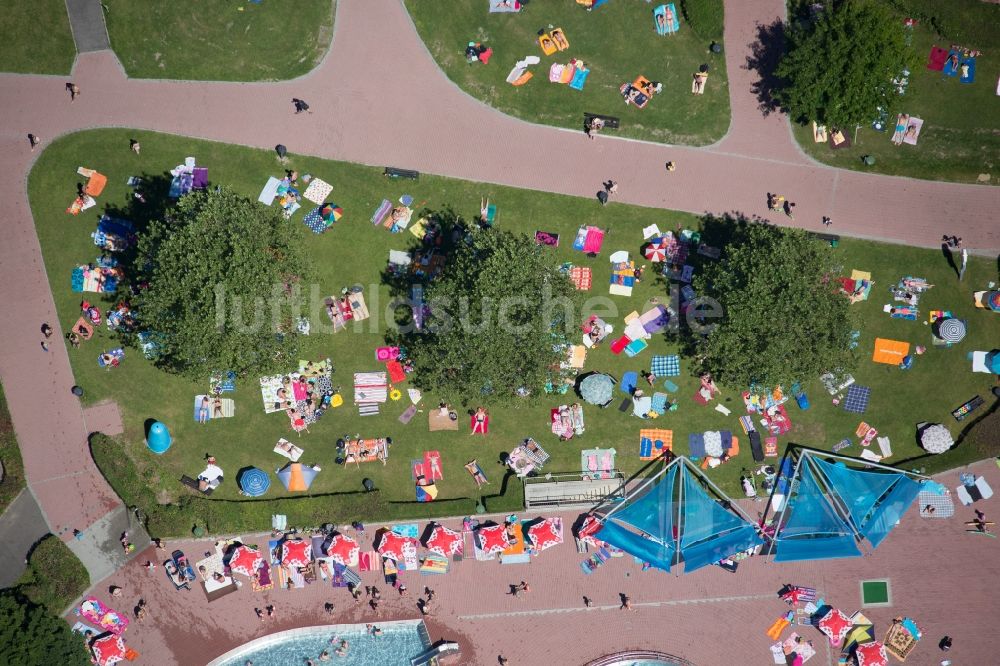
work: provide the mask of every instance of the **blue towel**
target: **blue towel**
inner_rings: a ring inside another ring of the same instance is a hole
[[[692,458],[700,458],[706,455],[704,439],[704,435],[701,433],[689,433],[689,447]]]
[[[652,399],[651,410],[652,411],[658,414],[664,414],[666,410],[667,395],[663,393],[655,393]]]
[[[574,89],[582,91],[590,71],[589,69],[577,69],[568,86]]]
[[[674,3],[670,3],[656,7],[653,11],[654,27],[658,35],[663,36],[671,34],[675,32],[679,29],[679,21],[677,17],[677,12]],[[669,8],[672,18],[669,24],[660,25],[659,16],[664,16]]]
[[[969,65],[968,66],[968,72],[967,76],[960,77],[960,83],[973,83],[975,79],[976,62],[975,58],[970,57],[962,60],[961,65]],[[960,65],[959,73],[962,70]]]
[[[950,61],[953,56],[960,59],[960,55],[957,50],[952,49],[949,52],[944,66],[942,70],[943,74],[950,77],[954,77],[958,76],[960,62],[953,67]]]
[[[636,372],[631,371],[624,373],[620,385],[621,391],[627,395],[631,395],[635,389],[638,377]]]

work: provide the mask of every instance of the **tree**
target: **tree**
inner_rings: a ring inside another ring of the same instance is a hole
[[[879,107],[888,112],[900,94],[892,81],[914,66],[913,51],[907,43],[903,22],[893,10],[874,0],[835,0],[810,20],[798,24],[787,33],[787,51],[774,72],[782,82],[774,92],[775,99],[798,121],[813,121],[839,128],[850,128],[868,123],[877,116]]]
[[[39,664],[61,664],[86,666],[89,661],[82,637],[73,634],[66,622],[28,599],[14,589],[0,590],[0,616],[3,620],[0,624],[0,662],[9,666],[35,666]]]
[[[828,247],[800,230],[779,228],[759,223],[737,221],[731,228],[732,237],[726,248],[726,260],[707,263],[695,281],[696,292],[717,300],[722,309],[722,317],[707,335],[697,335],[693,343],[705,367],[718,379],[733,386],[749,387],[754,384],[771,387],[814,378],[831,369],[853,367],[853,356],[850,350],[852,322],[848,299],[839,292],[838,271]]]
[[[291,226],[274,210],[227,190],[189,194],[181,199],[166,222],[154,221],[140,237],[135,270],[146,285],[135,299],[143,329],[154,333],[158,348],[157,362],[168,370],[203,379],[214,370],[232,370],[240,374],[272,372],[295,357],[298,339],[289,295],[305,270],[305,258]]]
[[[427,286],[426,298],[430,313],[423,331],[409,334],[406,346],[413,359],[419,384],[470,400],[485,394],[498,401],[512,400],[521,386],[536,392],[545,384],[547,371],[565,357],[559,348],[576,328],[581,312],[579,293],[530,237],[492,229],[476,231],[468,243],[460,243],[454,250],[442,275]]]

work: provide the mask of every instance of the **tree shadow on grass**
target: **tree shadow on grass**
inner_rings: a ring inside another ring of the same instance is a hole
[[[755,71],[759,78],[752,84],[751,89],[758,101],[758,108],[764,116],[780,111],[781,107],[774,98],[774,92],[782,87],[784,82],[776,76],[775,71],[785,50],[785,25],[780,19],[768,24],[757,24],[756,29],[756,40],[751,46],[751,55],[747,56],[745,69]]]

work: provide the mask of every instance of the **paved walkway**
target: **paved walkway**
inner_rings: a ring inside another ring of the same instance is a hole
[[[110,48],[109,36],[106,27],[101,0],[66,0],[66,5],[68,12],[71,28],[77,50],[80,53],[104,50]]]
[[[9,587],[19,578],[26,568],[26,559],[30,550],[38,541],[49,533],[45,520],[37,503],[29,490],[24,489],[0,516],[0,588]]]
[[[379,586],[384,600],[377,615],[364,603],[354,603],[346,591],[318,582],[303,589],[254,593],[244,576],[241,590],[210,603],[198,585],[191,592],[174,590],[161,568],[149,574],[141,565],[149,558],[161,564],[168,554],[150,548],[116,574],[94,586],[93,593],[114,608],[129,613],[140,597],[147,601],[150,618],[142,624],[132,624],[123,638],[147,660],[160,666],[202,664],[254,638],[295,627],[342,623],[367,623],[420,617],[415,604],[425,585],[435,589],[437,606],[428,618],[432,639],[458,640],[463,650],[460,665],[495,666],[498,653],[519,666],[576,665],[622,649],[656,649],[688,659],[698,666],[761,665],[772,663],[765,630],[788,609],[776,596],[785,582],[816,587],[830,603],[849,614],[860,608],[859,580],[890,579],[892,606],[865,610],[875,624],[877,638],[883,638],[894,616],[912,616],[925,634],[906,664],[932,666],[948,656],[955,664],[983,666],[995,663],[1000,644],[995,631],[1000,580],[1000,541],[964,532],[973,509],[959,506],[951,519],[923,519],[913,507],[877,550],[863,558],[779,564],[760,557],[744,561],[735,575],[712,566],[681,576],[654,571],[644,572],[628,558],[613,559],[589,576],[582,575],[572,538],[532,559],[530,564],[509,565],[465,559],[443,576],[400,574],[409,591],[400,597],[373,572],[362,574],[363,584]],[[814,642],[818,653],[808,666],[833,666],[837,658],[818,629],[798,626],[799,633]],[[196,561],[215,548],[210,540],[166,543],[167,550],[179,548]],[[969,468],[1000,489],[1000,471],[990,460]],[[521,598],[512,598],[506,590],[525,579],[532,590]],[[277,617],[262,624],[253,612],[272,603]],[[945,634],[953,636],[954,648],[947,656],[936,645]],[[997,511],[997,497],[974,505],[992,516]],[[958,470],[937,477],[950,488],[958,485]],[[635,612],[619,611],[621,593],[630,596]],[[124,587],[124,598],[110,598],[106,589],[112,584]],[[362,547],[370,549],[376,526],[371,524]],[[245,539],[266,549],[267,535]],[[325,602],[333,602],[338,610],[332,617],[323,612]],[[577,515],[562,513],[567,529]],[[593,598],[594,608],[584,608],[582,596]],[[744,506],[754,514],[762,505],[746,502]]]
[[[321,65],[307,76],[292,82],[250,84],[128,80],[111,51],[81,52],[72,78],[85,93],[72,106],[59,78],[0,74],[0,168],[0,200],[4,201],[5,241],[0,251],[0,293],[9,310],[0,321],[0,366],[29,481],[52,531],[68,540],[71,529],[111,529],[113,512],[120,503],[95,468],[86,449],[87,424],[79,403],[68,391],[74,382],[65,349],[57,344],[47,356],[38,348],[39,323],[57,321],[26,194],[26,179],[36,153],[28,151],[27,132],[37,134],[44,144],[58,135],[93,127],[118,126],[163,131],[264,148],[283,142],[291,151],[374,165],[394,165],[468,179],[593,198],[604,178],[620,182],[620,202],[690,211],[766,213],[765,192],[779,190],[798,204],[796,224],[818,230],[822,214],[834,217],[834,232],[934,247],[944,231],[962,236],[970,249],[1000,249],[1000,226],[995,223],[1000,191],[989,187],[929,182],[835,170],[808,162],[794,146],[780,116],[761,118],[751,99],[754,74],[738,68],[750,53],[751,25],[783,15],[781,0],[726,1],[727,48],[734,116],[730,136],[710,149],[682,148],[602,137],[588,142],[581,133],[529,124],[506,116],[465,95],[441,73],[420,40],[400,0],[341,0],[338,4],[333,47]],[[309,100],[314,113],[292,116],[291,97]],[[667,175],[662,167],[668,159],[678,163],[678,171]],[[109,532],[84,543],[103,544],[114,534]],[[399,103],[388,103],[387,89]]]

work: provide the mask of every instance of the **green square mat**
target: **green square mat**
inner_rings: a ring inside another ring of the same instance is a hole
[[[890,584],[888,579],[881,579],[879,580],[865,580],[860,582],[860,587],[862,606],[869,607],[887,606],[891,605],[891,599]]]

